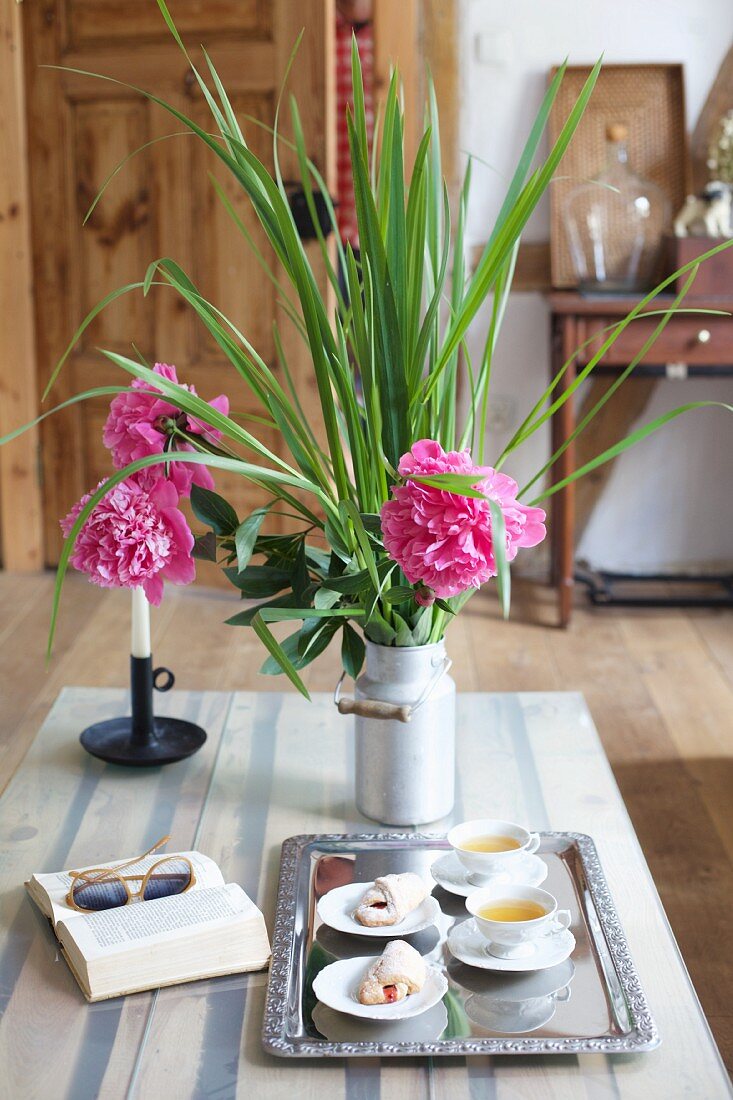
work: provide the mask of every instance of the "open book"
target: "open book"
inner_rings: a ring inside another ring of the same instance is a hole
[[[189,858],[195,873],[195,884],[185,893],[96,912],[80,912],[68,906],[65,899],[72,880],[67,872],[34,875],[25,885],[32,899],[51,921],[65,957],[87,1000],[93,1001],[192,980],[264,968],[270,959],[270,945],[262,914],[238,884],[226,884],[216,862],[197,852],[173,853]],[[156,852],[125,868],[124,875],[140,874],[163,857]],[[104,864],[112,868],[126,860]]]

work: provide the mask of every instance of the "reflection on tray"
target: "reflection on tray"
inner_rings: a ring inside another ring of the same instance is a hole
[[[502,1034],[520,1035],[542,1028],[552,1020],[558,1004],[567,1002],[571,995],[571,983],[576,969],[570,959],[544,971],[514,974],[494,974],[481,971],[454,960],[449,963],[447,969],[449,979],[458,987],[471,993],[465,1000],[464,1009],[469,1019],[481,1029]]]
[[[421,1015],[408,1019],[389,1022],[360,1019],[337,1012],[321,1003],[317,1003],[312,1013],[312,1021],[320,1035],[331,1041],[340,1042],[425,1042],[439,1039],[445,1031],[448,1024],[448,1013],[442,1000]]]

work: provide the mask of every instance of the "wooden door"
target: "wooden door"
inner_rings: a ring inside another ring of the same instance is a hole
[[[254,215],[214,156],[193,135],[175,136],[149,146],[126,164],[83,229],[82,217],[108,173],[133,149],[184,128],[165,112],[126,87],[40,66],[55,65],[102,73],[153,91],[212,131],[213,124],[186,62],[168,32],[153,0],[25,0],[24,10],[39,386],[41,391],[80,320],[109,290],[141,280],[152,258],[175,257],[205,295],[247,334],[267,362],[276,364],[272,327],[276,314],[275,293],[227,215],[206,173],[220,177],[248,227],[255,229]],[[287,88],[298,97],[312,157],[330,179],[332,0],[169,0],[173,19],[198,61],[198,43],[206,45],[238,112],[271,125],[283,71],[301,26],[306,32]],[[169,289],[160,288],[145,299],[136,291],[117,301],[95,319],[67,363],[47,403],[54,404],[85,388],[128,381],[95,350],[101,347],[130,355],[134,344],[146,359],[176,364],[180,381],[192,382],[204,399],[226,392],[237,412],[256,411],[248,391],[185,304]],[[76,406],[46,421],[43,430],[44,520],[47,563],[56,562],[60,546],[58,520],[78,498],[110,470],[110,458],[100,439],[108,401],[102,399]],[[316,393],[307,356],[296,338],[287,336],[306,413],[315,412]],[[258,492],[242,479],[218,473],[217,486],[243,516],[259,501]],[[250,145],[270,164],[271,139],[265,130],[243,121]],[[277,439],[263,432],[263,441],[277,450]]]

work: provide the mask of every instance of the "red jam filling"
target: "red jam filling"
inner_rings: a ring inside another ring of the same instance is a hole
[[[391,1003],[395,1002],[398,998],[398,993],[397,989],[395,985],[389,985],[384,987],[384,995],[386,1003]]]
[[[371,903],[370,907],[377,909],[387,909],[387,902],[375,902]]]

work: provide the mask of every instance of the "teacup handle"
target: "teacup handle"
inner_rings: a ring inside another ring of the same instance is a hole
[[[555,998],[558,1003],[565,1003],[569,1001],[571,997],[572,991],[569,985],[559,991]]]
[[[525,850],[525,854],[534,854],[538,849],[541,843],[541,839],[538,833],[531,833],[529,842]]]
[[[561,930],[565,930],[569,928],[572,920],[570,910],[564,909],[562,910],[558,910],[551,927],[551,935]]]

